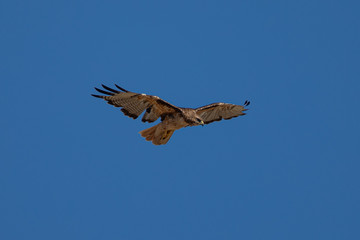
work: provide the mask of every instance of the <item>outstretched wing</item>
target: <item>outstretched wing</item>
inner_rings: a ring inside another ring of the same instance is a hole
[[[241,115],[245,115],[244,111],[249,110],[244,107],[245,106],[249,106],[250,102],[245,100],[244,106],[224,103],[215,103],[201,107],[195,109],[196,113],[201,117],[205,124],[208,124],[215,121],[219,121],[223,119],[227,120]]]
[[[106,100],[108,104],[110,104],[116,107],[121,107],[121,111],[126,115],[134,119],[135,119],[140,115],[146,110],[146,111],[142,119],[143,122],[154,122],[160,117],[167,114],[172,114],[176,112],[181,112],[181,109],[163,100],[156,96],[148,95],[144,94],[140,94],[128,91],[122,88],[115,84],[115,85],[120,91],[110,88],[104,85],[101,86],[108,91],[105,91],[101,89],[95,88],[98,92],[108,95],[104,96],[96,95],[92,94],[92,96]]]

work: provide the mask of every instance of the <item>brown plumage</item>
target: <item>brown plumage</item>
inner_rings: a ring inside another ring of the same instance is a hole
[[[177,107],[156,96],[135,93],[126,90],[115,84],[115,85],[120,91],[101,85],[105,90],[94,88],[99,92],[108,96],[94,95],[93,93],[92,96],[106,100],[108,104],[110,104],[116,107],[121,107],[121,111],[126,115],[134,119],[138,118],[145,110],[145,113],[142,118],[142,121],[150,123],[156,121],[160,116],[161,120],[159,124],[139,132],[147,141],[152,141],[153,144],[158,145],[166,144],[168,142],[175,130],[189,126],[194,126],[208,124],[215,121],[219,121],[223,119],[227,120],[241,115],[245,115],[244,111],[249,110],[244,108],[251,103],[249,101],[245,101],[244,106],[225,103],[215,103],[194,109],[190,108],[183,108]]]

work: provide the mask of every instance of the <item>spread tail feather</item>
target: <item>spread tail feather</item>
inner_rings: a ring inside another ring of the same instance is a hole
[[[167,143],[175,130],[171,130],[165,129],[160,125],[161,123],[159,124],[154,126],[147,129],[143,130],[139,132],[143,138],[144,137],[147,141],[153,141],[151,142],[155,145],[162,145]]]

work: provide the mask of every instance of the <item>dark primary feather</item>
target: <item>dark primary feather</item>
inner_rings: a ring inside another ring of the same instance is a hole
[[[119,93],[119,91],[113,89],[102,84],[101,84],[103,88],[110,91],[114,93]]]
[[[115,85],[116,87],[121,90],[125,92],[130,92],[121,87],[116,84]]]
[[[110,92],[109,92],[99,89],[95,87],[95,91],[96,90],[101,93],[113,96],[115,94]]]

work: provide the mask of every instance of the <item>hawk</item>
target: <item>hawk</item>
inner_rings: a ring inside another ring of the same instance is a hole
[[[246,111],[245,106],[249,105],[250,101],[245,101],[244,106],[220,102],[193,109],[194,108],[182,108],[173,105],[156,96],[142,94],[131,92],[115,84],[118,90],[102,85],[105,90],[94,88],[99,92],[107,96],[104,96],[92,94],[92,96],[103,99],[108,103],[116,107],[121,107],[121,110],[125,115],[135,119],[145,111],[145,113],[142,118],[142,121],[150,123],[156,121],[160,116],[161,120],[159,124],[139,132],[142,137],[156,145],[162,145],[168,142],[175,130],[185,127],[202,125],[211,123],[215,121],[219,121],[223,119],[227,120],[241,115],[245,115],[244,111]]]

